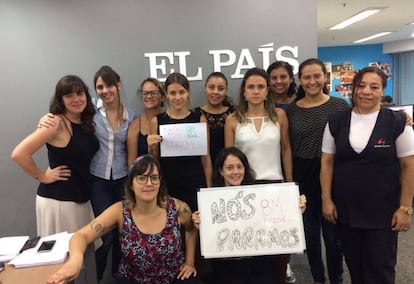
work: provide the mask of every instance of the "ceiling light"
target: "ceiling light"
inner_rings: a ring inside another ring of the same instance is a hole
[[[383,32],[369,36],[370,37],[363,38],[355,41],[352,43],[360,43],[371,40],[372,39],[373,39],[387,35],[391,33],[393,33],[388,31],[389,32]]]
[[[345,20],[329,28],[329,30],[337,30],[342,29],[350,25],[367,18],[386,8],[387,7],[379,7],[377,8],[368,8]]]

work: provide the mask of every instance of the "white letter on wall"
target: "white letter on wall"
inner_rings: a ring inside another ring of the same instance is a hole
[[[201,67],[198,67],[197,72],[198,73],[194,76],[188,76],[187,74],[186,57],[191,54],[190,51],[181,51],[179,52],[174,52],[174,55],[178,57],[178,61],[180,73],[186,76],[189,81],[193,81],[202,80],[202,71]]]
[[[248,49],[242,49],[236,69],[235,73],[231,75],[232,80],[233,79],[238,78],[243,78],[244,75],[239,72],[243,69],[249,69],[255,67],[255,64],[253,59]],[[243,64],[244,61],[248,62],[246,63],[248,64]]]
[[[262,63],[263,69],[265,69],[266,70],[270,64],[269,61],[270,56],[270,52],[271,52],[274,50],[273,45],[274,47],[273,43],[269,43],[269,44],[262,45],[262,46],[258,48],[258,52],[262,53]]]
[[[287,46],[282,46],[276,50],[275,56],[276,60],[282,60],[287,62],[293,66],[293,71],[295,75],[298,72],[299,62],[295,59],[288,57],[283,56],[283,52],[290,52],[293,56],[294,58],[298,58],[298,48],[297,46],[293,47]]]
[[[229,66],[233,65],[236,61],[236,56],[234,52],[230,50],[210,50],[208,54],[213,55],[213,68],[214,72],[221,72],[221,67],[225,66]],[[224,55],[228,57],[228,60],[226,61],[221,62],[221,55]]]
[[[168,60],[169,65],[174,63],[173,53],[171,52],[163,52],[161,53],[144,53],[144,57],[148,57],[149,59],[150,73],[150,77],[157,78],[162,82],[165,82],[166,78],[158,78],[157,74],[157,70],[161,70],[161,75],[167,76],[166,69],[166,60],[165,58],[161,59],[159,64],[157,64],[157,57],[166,57]],[[172,68],[171,70],[169,71],[174,72]]]

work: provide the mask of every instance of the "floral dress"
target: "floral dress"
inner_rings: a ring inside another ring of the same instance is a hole
[[[136,283],[161,283],[166,284],[174,281],[184,260],[180,227],[178,220],[178,213],[176,209],[175,202],[171,197],[167,202],[167,224],[161,232],[154,234],[146,234],[140,231],[136,225],[132,217],[131,211],[125,205],[123,201],[123,221],[122,230],[120,234],[121,260],[118,271],[118,276],[125,279],[136,281]]]

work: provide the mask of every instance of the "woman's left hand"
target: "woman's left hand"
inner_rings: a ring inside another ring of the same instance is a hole
[[[197,272],[193,264],[191,264],[185,263],[181,265],[179,273],[177,276],[177,279],[181,279],[182,280],[187,279],[192,276],[197,276]]]
[[[405,232],[409,230],[410,228],[411,216],[409,215],[405,212],[403,210],[397,209],[393,215],[392,222],[392,230],[394,231],[401,232]]]
[[[300,194],[299,201],[299,208],[300,208],[302,213],[304,213],[305,209],[306,211],[306,206],[307,200],[305,195],[303,193],[301,196]]]

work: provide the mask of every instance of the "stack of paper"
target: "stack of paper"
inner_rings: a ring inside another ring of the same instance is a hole
[[[15,236],[11,237],[6,237],[0,238],[0,262],[6,262],[16,257],[17,256],[24,245],[29,238],[29,236]]]
[[[10,263],[11,264],[18,268],[36,266],[47,265],[52,264],[63,263],[67,256],[69,249],[69,241],[72,235],[66,232],[48,236],[40,239],[36,247],[27,250],[23,252],[12,260]],[[51,240],[57,241],[51,251],[45,252],[39,252],[37,251],[39,247],[43,241],[48,241]]]

